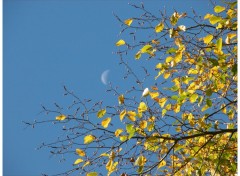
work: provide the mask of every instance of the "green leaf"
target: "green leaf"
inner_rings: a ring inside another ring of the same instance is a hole
[[[178,101],[176,100],[178,100],[178,96],[177,95],[173,95],[172,97],[171,95],[171,99]]]
[[[220,13],[225,10],[225,7],[219,6],[215,6],[214,9],[215,14],[216,13]]]
[[[212,64],[214,66],[218,66],[219,64],[217,60],[213,59],[210,58],[209,60]]]
[[[231,71],[233,72],[233,76],[235,76],[237,73],[237,64],[235,63],[232,68]]]
[[[129,139],[133,137],[135,133],[135,129],[133,125],[134,124],[127,124],[126,126],[126,130],[129,134],[128,139],[129,137]]]
[[[206,100],[206,105],[207,103],[208,107],[211,107],[212,106],[212,102],[208,97]]]
[[[208,89],[207,89],[205,93],[206,93],[207,96],[211,96],[213,92],[210,88]]]

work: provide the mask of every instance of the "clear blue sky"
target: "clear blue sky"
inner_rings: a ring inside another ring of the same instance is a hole
[[[63,106],[67,104],[64,100],[62,86],[65,85],[70,89],[75,91],[80,97],[106,100],[107,102],[111,101],[105,91],[107,87],[101,83],[100,76],[103,71],[107,69],[111,69],[109,80],[123,88],[130,86],[129,84],[123,86],[123,82],[122,77],[125,70],[118,65],[118,56],[111,53],[116,50],[115,43],[119,38],[118,36],[120,29],[120,25],[112,14],[113,11],[124,19],[139,14],[128,5],[128,1],[123,0],[113,1],[107,0],[103,1],[85,0],[4,0],[3,5],[3,68],[4,66],[3,75],[4,106],[3,133],[4,137],[3,146],[4,150],[3,161],[4,176],[31,176],[40,175],[40,173],[47,173],[51,174],[60,172],[71,167],[72,162],[58,163],[59,158],[50,158],[49,150],[35,150],[41,142],[54,140],[58,135],[57,130],[50,125],[46,126],[40,125],[34,129],[26,128],[22,121],[32,121],[39,118],[38,114],[41,110],[41,104],[48,106],[52,106],[53,102],[57,102]],[[169,1],[153,1],[144,3],[149,10],[154,11],[161,9],[165,6],[169,13],[173,13],[173,7],[181,12],[191,12],[190,7],[196,7],[196,12],[204,14],[208,8],[208,1],[199,0],[175,1]],[[141,1],[133,1],[138,3]]]

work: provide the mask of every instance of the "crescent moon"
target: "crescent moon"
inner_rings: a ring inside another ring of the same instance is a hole
[[[108,77],[110,70],[106,70],[102,73],[101,77],[101,81],[103,84],[107,85],[108,81]]]

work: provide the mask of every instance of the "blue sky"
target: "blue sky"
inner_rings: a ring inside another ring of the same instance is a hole
[[[105,92],[107,87],[101,83],[100,77],[102,72],[107,69],[110,69],[109,80],[124,90],[131,83],[122,81],[124,69],[118,65],[118,56],[111,53],[117,50],[114,44],[119,38],[120,25],[111,12],[118,14],[121,18],[126,19],[135,15],[140,15],[128,5],[128,1],[122,0],[122,1],[66,0],[3,0],[3,89],[4,93],[3,126],[4,143],[3,144],[3,162],[4,176],[31,176],[40,175],[40,173],[47,173],[51,174],[61,172],[65,169],[70,168],[72,163],[58,163],[59,158],[51,158],[48,150],[35,150],[41,142],[54,140],[58,135],[57,130],[50,125],[42,125],[38,126],[34,129],[27,128],[21,121],[32,121],[39,118],[39,113],[41,110],[41,104],[51,107],[54,102],[60,103],[63,106],[68,104],[63,97],[63,85],[66,85],[70,90],[74,90],[80,97],[106,101],[107,102],[114,102],[109,95]],[[143,1],[147,9],[157,12],[165,6],[169,13],[173,13],[173,7],[181,12],[191,12],[190,7],[196,7],[196,12],[204,14],[210,8],[206,5],[210,2],[199,0],[189,0],[185,1]],[[133,1],[138,3],[141,1]]]

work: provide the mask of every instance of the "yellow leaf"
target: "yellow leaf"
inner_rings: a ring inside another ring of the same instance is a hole
[[[115,132],[115,136],[118,137],[119,137],[119,135],[125,130],[121,129],[117,129]]]
[[[225,7],[221,6],[215,6],[214,9],[215,14],[216,13],[220,13],[225,10]]]
[[[74,165],[76,165],[84,161],[83,160],[83,159],[80,158],[78,159],[74,162]]]
[[[171,104],[167,104],[169,105],[166,105],[165,109],[169,111],[170,109],[171,111]]]
[[[156,90],[157,92],[158,88],[159,87],[154,86],[151,87],[152,90]]]
[[[109,154],[105,153],[103,153],[99,156],[104,156],[109,157]]]
[[[191,68],[190,68],[188,72],[188,74],[198,74],[198,70]]]
[[[138,112],[144,112],[148,109],[147,105],[143,102],[140,102],[139,106],[138,107]]]
[[[136,116],[136,112],[133,111],[129,111],[127,112],[129,120],[134,121],[136,121],[136,117],[135,119]]]
[[[177,64],[178,63],[182,60],[182,51],[180,51],[176,52],[176,54],[174,60]]]
[[[125,111],[127,110],[123,110],[120,114],[120,120],[122,121],[127,112]]]
[[[155,32],[157,33],[161,32],[164,28],[164,24],[163,23],[159,23],[155,28]]]
[[[58,116],[57,115],[56,120],[62,121],[66,119],[66,116],[62,114]]]
[[[209,22],[213,25],[222,20],[222,18],[217,16],[212,15],[209,19]]]
[[[125,41],[121,39],[117,42],[116,41],[116,46],[120,46],[125,45]]]
[[[158,101],[158,102],[161,107],[162,109],[163,107],[167,101],[167,98],[160,98]]]
[[[166,109],[162,109],[162,117],[164,117],[167,112],[167,110]]]
[[[124,95],[123,94],[118,97],[118,101],[120,105],[123,104],[124,104]]]
[[[150,122],[154,122],[156,118],[154,117],[156,116],[152,116],[147,120]]]
[[[142,97],[145,97],[149,95],[149,89],[147,88],[145,88],[142,94]]]
[[[209,14],[207,14],[204,16],[204,20],[207,19],[208,19],[213,15]]]
[[[203,38],[204,43],[207,44],[211,42],[213,38],[213,35],[207,35],[207,36]]]
[[[210,106],[206,105],[201,109],[202,112],[208,109],[209,107]]]
[[[197,100],[198,96],[198,94],[192,94],[189,99],[191,103],[193,103]]]
[[[120,136],[120,140],[123,142],[127,140],[128,136]]]
[[[144,166],[147,160],[142,154],[141,156],[139,156],[136,160],[134,165],[140,166]]]
[[[91,163],[89,162],[91,161],[88,161],[81,167],[83,168]]]
[[[166,161],[163,160],[159,163],[158,168],[158,169],[165,166],[166,165]]]
[[[156,45],[159,45],[161,43],[159,41],[155,39],[156,40],[152,40],[152,43]]]
[[[181,106],[179,104],[175,104],[173,107],[174,112],[176,113],[180,112],[180,110]]]
[[[86,176],[98,176],[98,173],[96,172],[90,172],[89,174],[88,172]]]
[[[127,19],[123,22],[127,25],[130,26],[132,24],[133,20],[131,17],[130,19]]]
[[[165,78],[163,79],[168,79],[171,74],[170,72],[165,72],[163,76]]]
[[[168,63],[172,61],[174,59],[170,56],[168,57],[167,57],[165,62]]]
[[[150,45],[145,45],[141,50],[142,53],[145,53],[150,51],[151,49],[152,51],[152,46]]]
[[[147,126],[147,121],[146,120],[142,120],[141,122],[140,120],[139,126],[141,129],[145,129]]]
[[[200,145],[203,145],[205,142],[205,138],[204,137],[200,137],[198,142],[199,142]]]
[[[150,95],[152,99],[153,99],[159,96],[159,93],[157,92],[149,92]]]
[[[114,162],[110,159],[106,165],[106,168],[109,172],[111,170],[113,163]]]
[[[76,149],[76,153],[80,156],[83,156],[81,157],[85,156],[85,152],[84,151],[80,149]]]
[[[141,51],[138,51],[135,56],[135,60],[136,58],[137,60],[140,59],[141,55]]]
[[[107,128],[110,122],[111,122],[111,118],[109,117],[105,119],[104,119],[101,124],[103,124],[101,125],[105,128]]]
[[[98,118],[102,118],[106,113],[106,109],[102,109],[97,112],[97,116]]]
[[[222,111],[225,115],[227,112],[227,110],[225,106],[227,105],[223,104],[222,103],[221,108]]]
[[[95,140],[96,138],[96,137],[92,135],[88,135],[84,137],[84,144],[89,144]]]
[[[150,123],[147,128],[150,133],[154,128],[154,123]]]
[[[156,66],[157,69],[162,69],[163,65],[162,63],[158,63]]]

